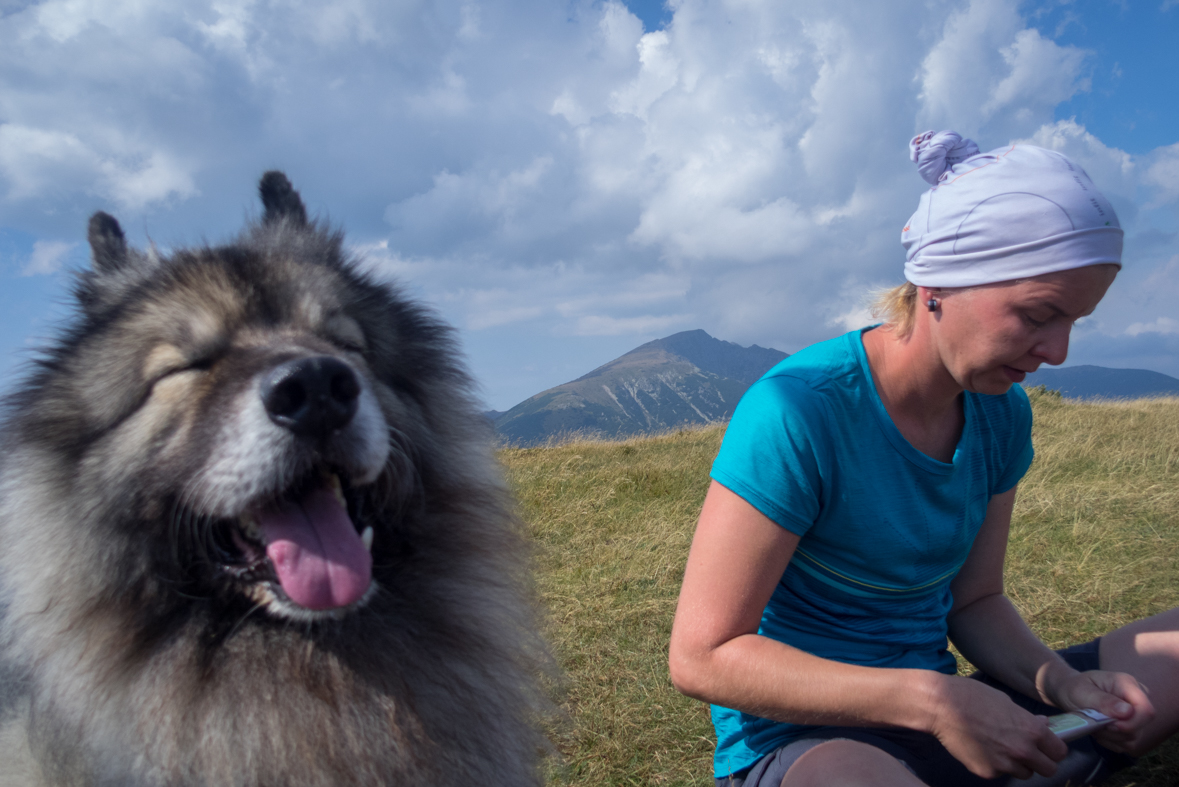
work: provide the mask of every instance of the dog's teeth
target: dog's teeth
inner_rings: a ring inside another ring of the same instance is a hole
[[[243,533],[249,537],[256,538],[260,535],[260,527],[256,519],[252,515],[244,514],[239,517],[239,524]]]
[[[374,533],[372,526],[366,526],[361,535],[361,539],[366,551],[372,552],[371,551]]]
[[[335,474],[329,474],[328,481],[330,487],[333,493],[340,504],[345,507],[347,506],[342,490],[342,486],[339,477]]]

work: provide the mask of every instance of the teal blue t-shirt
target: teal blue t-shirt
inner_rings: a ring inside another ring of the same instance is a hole
[[[1031,408],[1021,387],[1015,384],[1005,395],[964,394],[965,424],[951,463],[940,462],[916,450],[897,430],[876,392],[859,330],[802,350],[774,367],[748,390],[737,407],[710,476],[801,539],[763,614],[758,633],[827,659],[866,666],[928,669],[954,674],[956,661],[948,650],[946,618],[952,605],[950,583],[967,557],[991,497],[1014,488],[1032,462]],[[718,740],[714,763],[717,778],[744,768],[813,727],[777,722],[714,705],[711,710]]]

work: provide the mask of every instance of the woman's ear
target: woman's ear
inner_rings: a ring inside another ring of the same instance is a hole
[[[940,288],[929,288],[922,286],[918,286],[917,298],[919,303],[923,305],[930,312],[937,312],[941,306]]]

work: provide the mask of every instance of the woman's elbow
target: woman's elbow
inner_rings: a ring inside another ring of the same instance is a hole
[[[669,656],[668,663],[671,682],[677,691],[689,697],[700,700],[707,701],[705,685],[707,671],[705,665],[705,660],[697,653],[680,645],[673,639],[669,649]]]

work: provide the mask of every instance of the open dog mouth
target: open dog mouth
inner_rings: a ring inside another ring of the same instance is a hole
[[[214,534],[213,543],[220,568],[237,582],[247,586],[248,594],[263,602],[274,601],[284,608],[292,606],[316,613],[351,607],[364,600],[372,584],[372,526],[362,526],[360,519],[360,497],[339,474],[323,468],[301,480],[277,497],[251,506],[234,521],[226,519]]]

